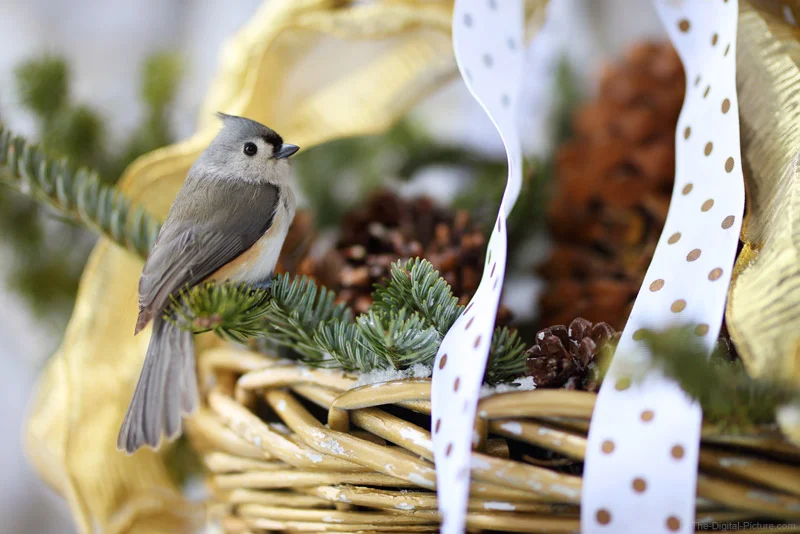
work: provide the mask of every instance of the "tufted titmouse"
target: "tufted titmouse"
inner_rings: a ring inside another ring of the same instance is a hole
[[[170,439],[180,432],[183,414],[191,413],[197,407],[198,399],[192,334],[179,328],[161,316],[171,297],[183,288],[209,280],[231,280],[266,286],[270,282],[282,245],[295,212],[295,196],[290,182],[291,174],[287,158],[300,148],[284,142],[276,132],[252,120],[221,114],[223,128],[190,169],[146,262],[139,283],[139,313],[134,333],[140,331],[153,319],[152,335],[141,374],[118,436],[117,448],[131,453],[144,445],[158,446],[163,431]]]

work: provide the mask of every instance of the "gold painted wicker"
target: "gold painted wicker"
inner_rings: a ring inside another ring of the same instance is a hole
[[[201,383],[207,384],[204,407],[188,422],[190,439],[204,460],[212,493],[211,517],[220,519],[225,532],[436,532],[438,528],[430,423],[429,380],[405,380],[353,388],[355,379],[340,371],[309,368],[240,350],[216,348],[201,355]],[[564,390],[537,390],[492,395],[481,400],[475,428],[471,494],[467,523],[470,531],[547,532],[579,532],[580,475],[565,473],[562,465],[584,459],[588,422],[596,396],[590,393]],[[707,428],[703,438],[698,485],[697,521],[714,522],[774,521],[786,523],[780,532],[800,532],[800,451],[768,430],[752,436],[723,436]],[[544,448],[558,455],[543,461],[530,452]],[[738,532],[761,532],[756,528]]]

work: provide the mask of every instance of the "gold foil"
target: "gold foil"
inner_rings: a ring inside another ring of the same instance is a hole
[[[800,144],[800,29],[789,24],[783,6],[800,15],[797,2],[741,1],[737,50],[737,77],[742,147],[747,195],[746,214],[742,230],[743,249],[735,265],[726,313],[729,332],[749,372],[755,376],[778,376],[800,385],[800,175],[798,165]],[[783,430],[789,436],[798,436],[798,418],[783,418]]]

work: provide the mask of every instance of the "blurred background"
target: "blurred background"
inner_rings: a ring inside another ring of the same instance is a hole
[[[586,212],[607,214],[603,227],[591,229],[592,242],[582,244],[592,255],[558,243],[578,230],[561,225],[558,210],[582,213],[582,205],[570,188],[591,189],[591,183],[569,181],[576,175],[603,178],[602,171],[575,162],[575,143],[590,151],[602,118],[612,112],[625,118],[627,87],[653,91],[653,99],[679,111],[683,88],[682,73],[675,74],[673,55],[643,42],[666,39],[650,3],[633,0],[551,0],[548,23],[528,50],[520,116],[526,153],[526,184],[511,238],[517,240],[504,298],[505,320],[522,329],[568,321],[579,314],[612,322],[622,316],[639,286],[637,266],[618,258],[639,257],[660,231],[658,203],[664,200],[662,179],[617,208],[610,199],[584,207]],[[9,128],[43,144],[46,150],[97,169],[104,180],[112,183],[136,156],[190,135],[224,42],[250,18],[262,1],[193,2],[186,0],[33,0],[26,2],[0,0],[0,120]],[[298,218],[284,268],[313,275],[334,288],[357,310],[365,305],[371,284],[399,245],[365,231],[386,212],[396,219],[379,221],[409,241],[408,233],[434,231],[402,226],[422,213],[451,227],[458,237],[479,231],[493,220],[506,175],[502,146],[490,122],[457,79],[414,110],[410,116],[384,136],[339,141],[298,154],[296,169],[307,209]],[[35,377],[58,344],[67,322],[82,267],[95,239],[90,233],[70,225],[16,193],[0,186],[0,395],[6,409],[0,413],[0,472],[0,513],[4,533],[63,533],[73,531],[65,503],[39,481],[24,460],[19,434]],[[473,290],[471,272],[447,268],[447,261],[469,266],[471,260],[446,243],[424,251],[435,257],[458,294],[466,299]],[[660,155],[653,139],[670,146],[674,122],[642,135],[632,119],[615,130],[634,151]],[[627,168],[627,174],[647,173],[671,179],[672,155],[661,153],[660,168]],[[613,304],[593,302],[591,294],[599,289],[620,296]],[[337,194],[324,186],[333,175],[341,179]],[[631,238],[631,227],[644,228]]]

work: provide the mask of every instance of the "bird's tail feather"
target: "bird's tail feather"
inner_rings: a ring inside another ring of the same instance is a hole
[[[185,331],[157,316],[153,322],[153,329],[143,368],[118,436],[117,448],[131,453],[146,444],[154,448],[159,445],[162,433],[166,433],[169,440],[180,432],[183,414],[191,413],[196,407],[198,402],[193,339],[191,332]]]

